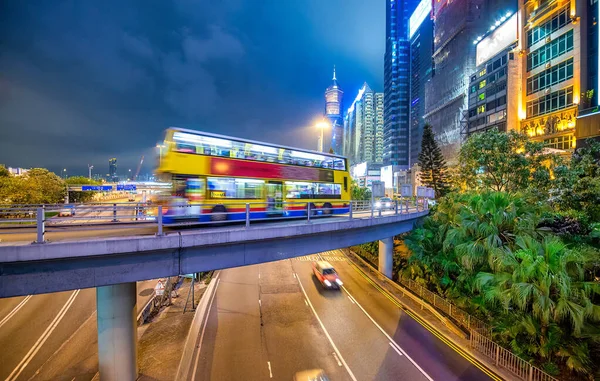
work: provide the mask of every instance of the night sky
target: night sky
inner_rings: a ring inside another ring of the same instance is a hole
[[[107,172],[109,157],[118,157],[120,174],[136,167],[141,155],[147,155],[142,172],[151,172],[155,164],[155,146],[167,126],[177,126],[312,149],[316,148],[315,120],[323,113],[323,91],[330,84],[332,67],[336,64],[338,80],[345,92],[345,104],[349,105],[365,80],[377,91],[383,91],[383,59],[385,39],[385,0],[141,0],[65,1],[43,0],[39,1],[0,1],[0,163],[15,167],[45,167],[58,172],[65,166],[70,174],[87,174],[87,163],[95,166],[94,173]]]

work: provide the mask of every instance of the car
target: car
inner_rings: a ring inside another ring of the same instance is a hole
[[[64,208],[60,210],[58,214],[59,217],[71,217],[73,214],[73,210],[70,208]]]
[[[296,373],[294,377],[294,381],[329,381],[329,378],[327,377],[322,369],[314,369],[310,370],[307,370],[299,372]]]
[[[329,262],[325,261],[319,261],[312,264],[313,273],[325,289],[339,289],[343,284],[335,270],[333,266]]]
[[[382,210],[388,209],[392,209],[396,206],[394,202],[391,198],[387,197],[381,197],[375,204],[375,208],[378,209],[384,209]]]

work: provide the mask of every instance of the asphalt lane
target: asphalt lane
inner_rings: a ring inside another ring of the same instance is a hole
[[[433,333],[405,313],[367,281],[345,258],[338,250],[324,253],[324,259],[330,261],[335,268],[344,284],[344,290],[345,298],[339,298],[358,303],[348,307],[353,310],[358,311],[376,327],[375,323],[400,347],[405,354],[404,358],[409,357],[433,380],[464,380],[468,381],[491,380],[488,376],[474,365],[436,337]],[[316,282],[310,273],[310,261],[295,261],[294,267],[309,275],[299,277],[308,283],[307,292],[311,287]],[[386,378],[385,368],[381,368],[375,376],[363,378],[377,380]],[[406,373],[410,368],[404,367],[404,371],[394,378],[386,379],[400,379],[400,375],[409,377],[404,379],[414,379]],[[357,322],[361,320],[357,316],[353,321]],[[368,341],[371,335],[364,338]],[[352,360],[348,363],[352,368]],[[383,336],[378,327],[377,331]],[[344,311],[350,310],[346,307]],[[320,290],[316,287],[312,289]]]
[[[0,321],[0,380],[70,380],[74,379],[90,380],[97,371],[97,337],[95,313],[96,303],[96,289],[83,289],[66,292],[36,295],[25,297],[0,299],[0,310],[3,316]],[[138,309],[142,308],[152,295],[156,281],[138,282]]]
[[[292,380],[296,372],[317,368],[324,369],[333,380],[351,380],[345,370],[340,366],[332,348],[307,304],[293,272],[290,260],[272,263],[229,269],[220,272],[220,278],[215,295],[202,336],[200,351],[197,356],[193,374],[193,380]]]

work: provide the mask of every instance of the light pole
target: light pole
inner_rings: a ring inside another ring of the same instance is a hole
[[[131,179],[131,169],[128,169],[128,181],[132,180]]]
[[[159,149],[159,167],[161,166],[162,162],[162,150],[164,147],[165,146],[161,144],[157,144],[156,147],[157,148]]]
[[[324,121],[322,121],[318,123],[317,124],[316,126],[319,131],[318,147],[318,151],[323,153],[324,128],[325,129],[330,125]]]
[[[92,174],[92,170],[94,167],[93,165],[89,165],[88,163],[88,177],[91,181]]]
[[[67,169],[65,167],[63,170],[63,176],[66,180],[67,175],[67,171],[66,173]]]

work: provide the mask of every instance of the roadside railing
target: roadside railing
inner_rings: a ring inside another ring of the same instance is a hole
[[[424,211],[428,209],[427,199],[407,200],[399,200],[391,202],[344,200],[303,199],[296,201],[267,201],[245,202],[218,202],[193,204],[173,202],[167,206],[142,203],[108,203],[0,206],[0,227],[23,228],[37,228],[37,243],[45,243],[45,233],[50,230],[74,228],[101,229],[101,226],[126,225],[130,227],[141,227],[156,226],[156,235],[163,235],[166,228],[190,227],[198,225],[207,225],[244,224],[247,228],[252,223],[264,221],[279,221],[294,220],[300,223],[310,223],[329,217],[353,219],[376,218]],[[11,234],[5,233],[0,230],[0,234]]]
[[[494,365],[509,372],[524,381],[559,381],[557,379],[548,374],[496,343],[492,339],[492,328],[482,321],[457,307],[450,301],[435,293],[427,289],[411,279],[402,279],[394,286],[398,285],[410,291],[414,294],[413,298],[417,297],[434,308],[445,316],[449,317],[466,331],[469,335],[469,343],[470,347],[489,358]],[[384,278],[390,283],[395,283],[383,275],[369,263],[356,254],[352,253],[370,272],[380,278]]]

